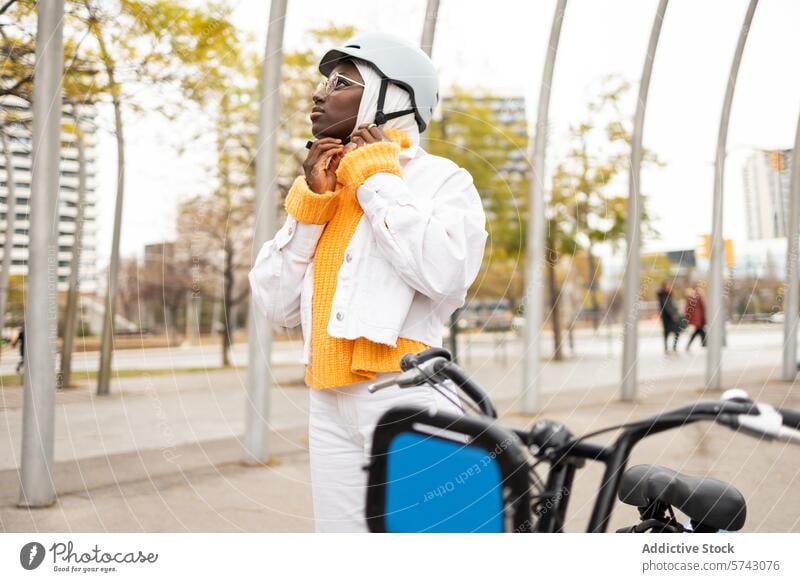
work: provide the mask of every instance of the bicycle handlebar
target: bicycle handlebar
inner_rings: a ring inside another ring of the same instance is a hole
[[[776,439],[784,441],[800,443],[800,412],[788,409],[780,409],[767,404],[754,403],[742,389],[730,389],[723,394],[723,401],[732,401],[751,405],[757,409],[758,414],[737,414],[723,415],[718,419],[721,423],[743,432],[759,438]]]
[[[454,363],[443,360],[435,360],[433,366],[436,374],[440,374],[454,382],[459,389],[477,405],[483,414],[495,420],[498,416],[496,408],[487,393],[475,382],[468,376],[466,372]]]
[[[408,353],[402,356],[400,363],[401,368],[403,371],[407,371],[416,366],[418,366],[427,361],[436,357],[442,357],[449,361],[452,361],[452,356],[449,351],[443,348],[438,348],[434,347],[422,351],[416,354]]]
[[[724,393],[721,401],[701,402],[663,413],[630,426],[627,431],[651,433],[654,429],[658,431],[703,419],[712,420],[760,438],[777,439],[800,443],[800,411],[776,408],[766,404],[755,404],[743,390],[731,389]],[[395,384],[402,388],[421,385],[425,382],[450,379],[462,393],[475,403],[483,414],[493,419],[497,419],[497,411],[491,399],[481,386],[472,380],[466,372],[452,361],[452,357],[448,351],[442,348],[431,348],[415,354],[405,354],[401,360],[402,373],[392,378],[372,384],[369,389],[371,393]],[[558,449],[573,438],[565,425],[548,421],[538,423],[528,435],[527,442],[543,449]]]
[[[395,385],[404,388],[418,386],[428,381],[447,379],[451,380],[461,392],[476,404],[483,414],[492,418],[498,418],[496,408],[487,393],[475,382],[470,378],[464,370],[451,361],[450,352],[441,348],[432,348],[416,354],[405,354],[401,360],[401,367],[405,371],[394,377],[370,385],[369,389],[370,393]]]

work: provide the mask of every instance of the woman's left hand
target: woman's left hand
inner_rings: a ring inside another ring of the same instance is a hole
[[[350,141],[345,148],[346,152],[371,143],[375,143],[383,141],[391,141],[379,126],[368,127],[373,124],[362,124],[351,134]]]

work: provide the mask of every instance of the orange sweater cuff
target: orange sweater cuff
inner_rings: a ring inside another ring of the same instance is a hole
[[[307,184],[305,176],[299,176],[294,182],[286,198],[285,207],[288,213],[302,223],[311,224],[325,224],[332,219],[336,211],[338,199],[338,191],[331,191],[319,194],[311,190]]]
[[[337,170],[337,180],[347,187],[357,188],[367,179],[375,174],[384,172],[402,176],[401,167],[399,161],[400,145],[394,142],[378,142],[362,146],[346,154],[342,159]]]

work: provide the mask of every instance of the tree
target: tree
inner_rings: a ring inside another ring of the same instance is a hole
[[[1,13],[9,12],[10,23],[0,22],[0,53],[4,58],[0,79],[0,97],[5,102],[0,120],[0,139],[5,159],[7,197],[6,202],[6,233],[4,239],[2,274],[0,272],[0,330],[4,327],[5,307],[16,214],[16,183],[10,137],[5,130],[9,127],[19,127],[31,133],[31,114],[20,103],[30,106],[32,102],[32,85],[35,53],[33,33],[35,6],[31,0],[21,0],[15,3],[6,3]],[[74,116],[79,103],[92,101],[94,68],[92,62],[79,57],[79,41],[69,38],[64,42],[65,64],[62,81],[67,111]],[[79,203],[79,216],[76,222],[75,243],[73,247],[73,265],[79,264],[82,227],[82,207]],[[68,322],[74,316],[76,297],[67,302],[66,318]],[[71,343],[62,354],[62,368],[69,368],[71,349]],[[79,162],[79,172],[85,173],[85,160]],[[85,198],[85,175],[82,188],[81,201]],[[79,152],[82,145],[82,132],[78,137]],[[68,329],[74,329],[74,324]]]
[[[617,77],[610,77],[603,80],[598,97],[589,102],[585,118],[570,128],[569,137],[570,146],[566,156],[557,164],[552,179],[552,187],[547,206],[547,264],[551,314],[554,332],[554,352],[556,361],[562,359],[559,308],[560,287],[556,275],[558,265],[565,256],[573,256],[582,248],[588,255],[587,289],[595,319],[599,310],[596,291],[596,283],[599,273],[594,257],[594,246],[605,243],[616,249],[624,238],[626,214],[627,187],[625,181],[628,169],[631,135],[628,118],[621,110],[621,103],[631,86]],[[642,228],[645,235],[656,236],[646,207],[646,197],[642,196]],[[644,151],[643,164],[659,164],[657,157],[649,151]]]
[[[181,243],[189,248],[185,253],[206,284],[197,285],[198,292],[222,304],[223,331],[221,341],[223,365],[229,365],[229,353],[234,328],[233,311],[249,297],[249,286],[246,278],[251,262],[255,183],[254,161],[257,147],[260,57],[248,52],[233,42],[228,47],[230,59],[196,60],[197,83],[187,79],[184,85],[185,95],[199,106],[213,121],[217,160],[214,170],[212,190],[185,201],[179,211],[180,220],[187,226],[179,228],[179,237],[189,239]],[[281,87],[282,111],[280,127],[279,166],[281,170],[278,186],[281,195],[275,213],[282,210],[282,203],[295,176],[299,173],[307,152],[304,146],[308,138],[308,115],[313,89],[320,77],[317,67],[319,50],[323,45],[349,38],[354,29],[330,26],[310,32],[311,48],[285,54]]]
[[[427,149],[430,153],[447,157],[470,172],[485,207],[490,238],[481,270],[469,294],[489,299],[507,296],[516,307],[524,292],[523,270],[521,256],[524,252],[527,215],[528,166],[525,155],[528,139],[524,109],[514,109],[516,103],[487,91],[469,91],[455,86],[450,88],[442,101],[441,116],[433,120],[428,131]]]
[[[492,234],[491,255],[498,258],[517,257],[523,248],[523,237],[525,218],[525,189],[527,185],[525,154],[528,140],[525,117],[510,115],[508,111],[510,101],[489,92],[469,91],[454,86],[442,101],[441,117],[432,121],[428,134],[428,149],[432,154],[445,156],[470,172],[476,188],[482,196]]]
[[[104,91],[110,96],[114,114],[114,130],[117,148],[117,170],[115,210],[105,308],[102,327],[100,365],[98,376],[98,394],[104,395],[109,393],[113,336],[118,285],[119,263],[119,252],[125,180],[125,145],[122,108],[122,90],[117,74],[117,63],[118,59],[112,52],[114,44],[130,55],[132,48],[121,35],[112,33],[113,19],[96,4],[90,0],[83,0],[84,13],[79,17],[96,42],[99,53],[99,59],[105,74]]]
[[[60,382],[63,387],[69,387],[71,383],[71,367],[75,333],[78,320],[81,253],[83,243],[84,221],[87,191],[87,166],[83,122],[80,105],[72,102],[71,115],[71,123],[67,130],[74,132],[78,154],[78,191],[77,210],[68,284],[67,300],[64,315],[64,327],[60,366]]]
[[[90,0],[73,0],[69,15],[92,36],[103,74],[98,84],[110,99],[114,114],[114,131],[117,143],[117,187],[114,222],[101,350],[100,370],[98,376],[98,393],[107,395],[110,376],[114,320],[119,271],[119,250],[125,179],[125,150],[123,106],[136,110],[142,106],[125,93],[125,88],[139,88],[144,84],[185,89],[198,65],[222,55],[226,57],[225,45],[236,35],[225,19],[226,9],[211,3],[206,10],[191,8],[182,3],[163,0],[144,1],[120,0],[113,4]],[[180,107],[180,91],[172,91],[177,99],[160,105],[157,110],[169,116]]]
[[[4,17],[0,22],[0,97],[14,96],[29,102],[31,101],[35,53],[33,28],[35,24],[35,2],[31,0],[18,0],[17,2],[4,4],[3,9],[0,15]]]
[[[552,323],[554,342],[554,358],[557,362],[563,359],[561,331],[560,302],[560,287],[557,277],[557,268],[563,257],[575,255],[578,249],[578,243],[574,234],[575,230],[572,226],[574,215],[571,211],[570,205],[574,197],[574,193],[569,186],[568,174],[562,165],[557,165],[552,180],[552,185],[548,203],[545,209],[546,213],[545,263],[550,303],[550,313],[544,320],[550,319]]]
[[[90,127],[90,121],[83,116],[84,106],[95,106],[101,96],[95,83],[96,67],[96,60],[92,54],[87,59],[81,56],[81,40],[68,39],[65,43],[66,62],[63,81],[64,102],[68,109],[64,131],[74,135],[78,156],[78,182],[75,224],[66,304],[64,311],[63,339],[60,362],[60,386],[67,387],[71,386],[72,358],[76,329],[79,317],[80,270],[88,187],[87,184],[88,174],[85,139],[86,130],[94,132],[94,127]]]
[[[184,225],[179,227],[184,258],[198,271],[194,276],[207,283],[194,285],[193,293],[202,293],[222,302],[224,326],[221,341],[222,362],[224,366],[230,365],[229,354],[235,324],[232,311],[249,297],[249,287],[246,283],[239,292],[235,292],[237,281],[245,279],[250,266],[249,250],[251,246],[254,208],[253,201],[253,168],[248,154],[239,141],[252,120],[251,101],[225,93],[219,103],[218,121],[215,128],[217,153],[216,186],[210,194],[196,196],[183,202],[179,209],[179,219]],[[221,291],[217,282],[222,279]]]
[[[32,2],[20,2],[11,13],[11,22],[0,22],[0,91],[0,97],[3,101],[0,113],[0,144],[4,160],[6,191],[6,227],[4,236],[2,265],[0,267],[0,330],[5,328],[5,314],[8,303],[9,283],[16,213],[16,184],[13,155],[8,127],[15,125],[29,127],[30,116],[24,116],[15,108],[10,108],[4,104],[8,99],[18,99],[30,104],[32,100],[32,89],[35,52],[32,34],[21,24],[34,18],[34,7]],[[13,3],[9,2],[3,5],[1,14],[7,12]],[[14,31],[13,35],[8,31],[9,27]]]
[[[179,210],[179,223],[188,224],[186,228],[178,227],[183,258],[190,263],[195,278],[205,280],[205,284],[193,283],[189,301],[206,295],[223,306],[224,329],[221,335],[222,366],[230,365],[229,351],[232,344],[233,310],[248,297],[249,287],[234,295],[237,281],[249,267],[249,254],[252,226],[253,202],[253,173],[252,156],[256,146],[257,114],[257,58],[243,51],[229,22],[217,19],[214,24],[220,44],[209,59],[208,42],[192,35],[204,35],[207,27],[186,31],[183,41],[184,47],[179,54],[189,69],[180,86],[184,96],[198,105],[213,121],[211,128],[215,135],[216,165],[214,172],[215,187],[210,193],[198,195],[182,203]],[[221,279],[222,285],[214,284]]]

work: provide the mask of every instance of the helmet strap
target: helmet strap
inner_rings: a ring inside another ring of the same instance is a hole
[[[402,111],[392,112],[387,114],[383,112],[383,108],[387,90],[388,89],[389,79],[385,77],[382,77],[381,84],[379,91],[376,116],[375,117],[374,123],[380,126],[387,122],[388,120],[412,113],[416,113],[415,109],[410,109]]]

